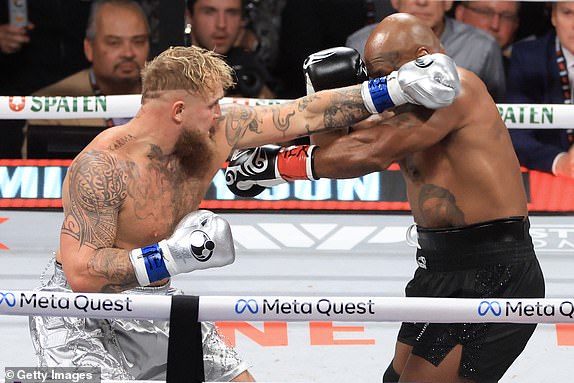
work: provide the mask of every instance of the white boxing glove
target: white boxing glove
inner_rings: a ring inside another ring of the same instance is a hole
[[[450,105],[460,93],[460,81],[455,62],[448,56],[438,53],[420,57],[403,65],[397,70],[386,76],[367,81],[362,84],[362,95],[367,109],[372,113],[379,113],[391,107],[408,103],[421,105],[431,109],[437,109]]]
[[[138,282],[142,286],[179,274],[201,269],[225,266],[234,262],[235,256],[234,242],[229,224],[225,219],[208,210],[199,210],[188,214],[178,224],[171,237],[149,246],[131,250],[129,254]]]

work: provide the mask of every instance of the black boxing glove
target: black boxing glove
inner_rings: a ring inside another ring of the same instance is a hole
[[[317,146],[313,145],[304,145],[285,147],[273,145],[266,145],[259,147],[242,150],[237,150],[232,154],[225,173],[226,184],[235,195],[243,197],[253,197],[261,193],[265,188],[296,180],[314,180],[319,179],[314,175],[313,166],[313,156]]]
[[[460,92],[460,81],[455,62],[450,57],[440,53],[429,54],[420,57],[405,64],[388,75],[366,81],[366,71],[358,53],[353,48],[338,47],[321,51],[310,55],[305,61],[303,66],[305,73],[308,95],[323,89],[353,85],[362,81],[361,91],[365,107],[372,113],[379,113],[387,109],[407,103],[421,105],[431,109],[436,109],[448,106],[453,102]]]
[[[346,47],[336,47],[323,50],[312,54],[307,57],[304,62],[303,67],[308,95],[321,90],[330,89],[360,84],[368,79],[366,68],[359,54],[355,49]]]

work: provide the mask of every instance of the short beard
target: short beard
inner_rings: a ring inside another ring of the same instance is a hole
[[[210,170],[215,150],[214,142],[209,139],[207,135],[202,135],[196,131],[183,131],[177,141],[174,148],[174,155],[178,158],[185,175],[189,177],[202,177]]]

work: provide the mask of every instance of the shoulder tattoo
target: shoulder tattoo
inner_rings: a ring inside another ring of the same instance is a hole
[[[68,192],[69,204],[65,211],[65,218],[62,230],[63,234],[71,236],[80,242],[80,245],[86,245],[95,249],[112,246],[115,238],[118,212],[127,195],[127,174],[115,156],[101,151],[92,151],[82,154],[74,161],[69,170],[68,179]]]

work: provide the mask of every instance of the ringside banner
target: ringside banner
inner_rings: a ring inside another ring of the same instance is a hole
[[[396,163],[386,171],[373,173],[359,178],[338,180],[322,179],[315,181],[297,181],[280,185],[267,189],[254,198],[245,198],[237,197],[226,187],[223,168],[216,174],[201,205],[202,208],[213,210],[335,210],[356,211],[406,211],[411,209],[407,201],[405,183]],[[71,160],[0,160],[0,208],[61,208],[62,184]],[[574,212],[574,180],[564,177],[556,177],[549,174],[523,169],[523,178],[528,196],[528,207],[531,212]]]

